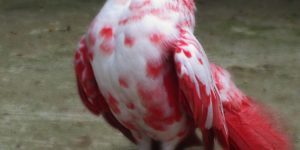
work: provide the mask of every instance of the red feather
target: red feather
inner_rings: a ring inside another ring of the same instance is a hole
[[[80,42],[80,46],[78,50],[76,51],[75,56],[75,71],[77,82],[78,91],[80,96],[83,103],[92,113],[96,115],[100,115],[103,111],[108,109],[108,107],[99,89],[96,81],[94,75],[94,73],[91,66],[88,53],[88,49],[86,45],[86,41],[83,37]]]
[[[230,79],[230,76],[228,72],[220,67],[213,64],[211,66],[213,74],[214,79],[217,83],[217,87],[223,97],[221,97],[222,102],[224,110],[224,113],[228,130],[229,145],[231,150],[287,150],[291,149],[291,145],[288,136],[283,133],[280,129],[278,124],[274,121],[270,115],[264,111],[263,107],[254,102],[251,98],[247,96],[238,89]]]
[[[230,148],[234,150],[251,150],[255,149],[264,150],[286,150],[291,149],[291,145],[289,143],[287,136],[282,133],[277,126],[271,118],[273,117],[268,116],[259,105],[254,102],[248,97],[244,97],[238,108],[229,102],[225,102],[223,105],[225,113],[225,116],[229,134],[229,138]]]

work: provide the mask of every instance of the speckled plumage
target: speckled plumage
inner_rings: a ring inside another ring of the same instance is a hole
[[[192,136],[195,141],[194,132],[196,127],[202,131],[204,146],[208,149],[212,149],[215,135],[224,148],[228,148],[228,133],[223,111],[221,100],[226,101],[228,90],[217,85],[221,83],[225,85],[230,83],[214,82],[220,77],[212,73],[211,66],[215,74],[217,71],[215,66],[210,64],[201,45],[193,35],[194,25],[194,2],[190,0],[108,0],[90,26],[88,31],[81,40],[79,48],[76,53],[75,62],[79,92],[84,103],[94,114],[103,114],[104,118],[113,126],[119,129],[126,136],[138,145],[141,150],[151,149],[151,140],[160,141],[162,150],[173,150],[185,140]],[[233,86],[228,85],[231,91]]]

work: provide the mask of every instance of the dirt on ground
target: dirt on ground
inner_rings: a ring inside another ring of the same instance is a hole
[[[102,0],[0,0],[0,121],[0,150],[80,150],[84,149],[95,150],[128,150],[137,149],[120,134],[106,124],[101,118],[91,115],[82,105],[77,94],[73,68],[73,54],[80,36],[86,31],[88,25],[103,4]],[[294,0],[226,0],[202,0],[196,2],[198,7],[196,35],[203,45],[210,60],[228,69],[232,74],[236,83],[242,90],[276,112],[276,116],[282,123],[287,132],[291,135],[296,149],[300,149],[300,113],[299,109],[300,85],[300,1]]]

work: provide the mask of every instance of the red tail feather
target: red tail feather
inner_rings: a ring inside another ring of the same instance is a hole
[[[213,75],[215,81],[220,94],[222,103],[223,105],[225,118],[228,130],[229,140],[230,149],[235,150],[288,150],[292,148],[289,140],[287,136],[278,128],[278,124],[264,111],[264,109],[253,101],[237,88],[230,78],[230,74],[225,70],[218,66],[211,64]]]
[[[262,112],[262,108],[248,98],[248,97],[244,97],[244,98],[240,104],[240,107],[234,107],[228,102],[223,103],[225,116],[229,134],[229,139],[230,149],[239,150],[252,150],[256,149],[263,150],[286,150],[291,149],[291,145],[289,143],[287,136],[282,133],[270,118],[263,110]]]

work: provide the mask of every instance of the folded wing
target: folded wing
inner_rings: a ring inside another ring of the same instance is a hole
[[[202,132],[204,144],[207,149],[213,149],[213,145],[214,137],[217,137],[220,143],[225,147],[227,147],[227,130],[226,126],[221,102],[220,101],[219,93],[212,78],[209,62],[205,53],[201,45],[197,40],[189,29],[180,29],[180,37],[176,44],[174,51],[174,61],[175,65],[180,88],[184,95],[184,103],[188,104],[188,107],[185,109],[190,111],[193,119],[196,124],[196,126],[200,128]]]

